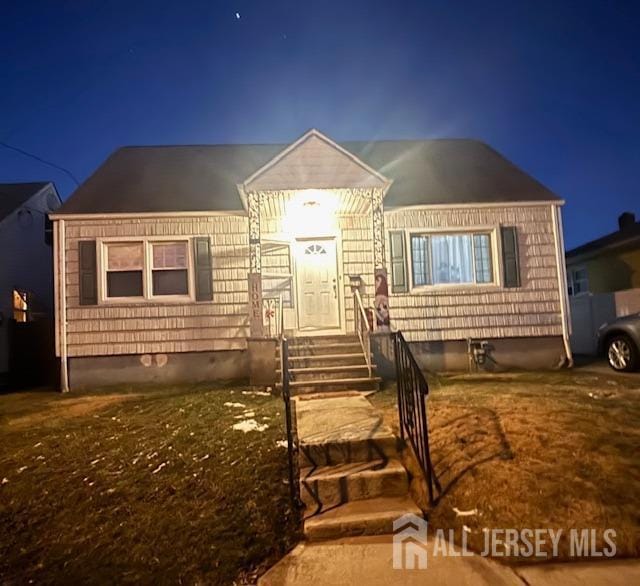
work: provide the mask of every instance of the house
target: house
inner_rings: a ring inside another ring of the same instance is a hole
[[[72,387],[105,382],[240,377],[260,366],[260,341],[273,336],[281,319],[284,330],[291,337],[352,334],[360,321],[359,300],[375,310],[379,330],[401,329],[422,365],[446,369],[468,367],[469,349],[474,343],[490,352],[490,359],[501,366],[552,367],[569,358],[566,285],[560,209],[562,200],[488,146],[475,140],[374,141],[337,143],[313,129],[291,144],[126,147],[115,151],[51,218],[55,222],[57,350],[62,362],[63,386],[69,376]]]
[[[618,317],[640,312],[640,222],[636,222],[635,213],[625,212],[618,217],[618,230],[570,250],[566,254],[566,259],[572,328],[571,343],[577,353],[591,355],[597,352],[597,333],[600,326],[613,320]]]
[[[636,222],[635,215],[631,212],[623,212],[618,219],[618,230],[568,251],[566,255],[569,295],[576,296],[587,293],[607,293],[640,287],[640,222]]]
[[[50,182],[0,184],[0,249],[3,258],[0,264],[0,385],[6,385],[9,378],[10,358],[15,355],[17,341],[13,335],[15,323],[26,324],[19,330],[40,331],[39,326],[30,324],[47,319],[52,327],[53,307],[52,231],[47,214],[61,206],[61,201],[54,185]],[[33,360],[38,344],[38,333],[34,344],[30,351],[31,371],[39,364]]]

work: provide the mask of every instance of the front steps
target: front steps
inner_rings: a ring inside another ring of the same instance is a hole
[[[397,439],[365,397],[355,393],[347,393],[341,396],[305,400],[304,396],[295,400],[299,447],[300,495],[305,507],[304,533],[309,540],[331,539],[348,536],[392,533],[394,520],[409,512],[422,517],[422,512],[408,496],[408,474],[399,461]]]
[[[379,389],[380,378],[376,374],[376,367],[372,364],[370,377],[362,347],[356,335],[336,335],[332,336],[300,337],[289,339],[289,357],[290,389],[292,395],[349,390],[368,391],[375,391]]]

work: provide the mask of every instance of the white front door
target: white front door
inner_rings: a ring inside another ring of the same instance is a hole
[[[338,294],[339,290],[337,262],[337,251],[335,239],[306,240],[298,241],[297,265],[298,305],[299,328],[310,330],[324,330],[340,328],[340,315]]]

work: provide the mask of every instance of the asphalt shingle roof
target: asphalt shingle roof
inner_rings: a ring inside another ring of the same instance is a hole
[[[236,185],[244,180],[288,146],[283,144],[256,145],[161,146],[125,147],[116,150],[79,188],[56,213],[119,213],[189,211],[231,211],[243,209]],[[479,141],[466,139],[436,139],[415,141],[343,142],[341,146],[387,177],[394,180],[385,200],[385,206],[391,207],[421,204],[448,204],[486,202],[547,201],[559,199],[555,194],[487,145]]]

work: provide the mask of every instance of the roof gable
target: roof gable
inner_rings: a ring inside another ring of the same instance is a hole
[[[8,183],[0,184],[0,221],[9,215],[14,211],[20,207],[49,184],[48,182],[31,182],[29,183]]]
[[[248,177],[243,183],[244,190],[276,190],[313,188],[322,189],[353,187],[386,187],[391,183],[387,178],[353,154],[313,128]]]

